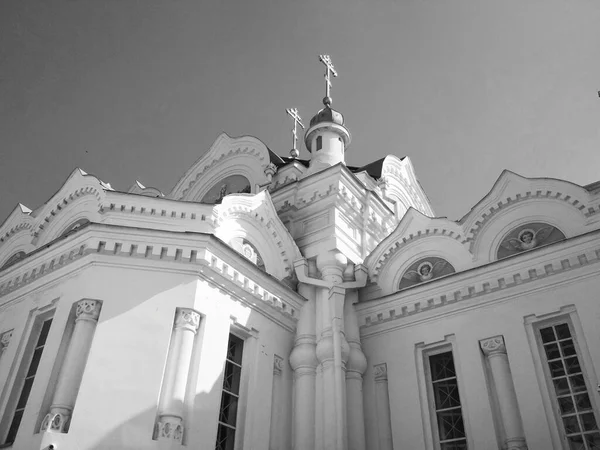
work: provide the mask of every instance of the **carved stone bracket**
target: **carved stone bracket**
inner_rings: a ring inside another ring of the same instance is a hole
[[[50,412],[46,415],[41,425],[40,430],[42,432],[67,433],[69,428],[71,416],[71,412],[69,408],[64,408],[52,407]]]
[[[387,381],[388,379],[387,368],[387,364],[386,363],[382,363],[374,366],[374,371],[375,381]]]
[[[506,349],[505,344],[503,336],[497,336],[481,340],[480,341],[480,346],[485,356],[489,357],[496,354],[506,354]]]
[[[273,374],[279,376],[282,374],[283,368],[283,358],[277,355],[274,355]]]
[[[9,330],[9,331],[3,333],[0,338],[0,355],[7,349],[10,343],[11,337],[12,339],[13,330]]]
[[[76,313],[76,320],[88,320],[97,321],[99,317],[101,306],[101,301],[85,299],[77,302]]]
[[[200,320],[200,314],[192,309],[184,308],[178,308],[175,321],[175,329],[182,328],[189,330],[195,333],[198,331]]]

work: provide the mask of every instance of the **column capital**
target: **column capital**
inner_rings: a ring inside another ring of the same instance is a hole
[[[155,426],[155,434],[157,440],[169,440],[177,442],[181,444],[183,436],[184,430],[181,418],[174,416],[169,416],[165,415],[160,417]]]
[[[181,328],[189,330],[195,333],[198,331],[200,320],[200,314],[193,309],[185,308],[178,308],[177,310],[174,329],[178,329]]]
[[[97,321],[99,317],[101,306],[101,302],[97,300],[84,299],[77,302],[76,311],[76,320],[86,320]]]
[[[490,338],[484,339],[479,341],[481,349],[486,357],[498,354],[506,354],[506,348],[503,336],[496,336]]]
[[[11,337],[12,339],[13,330],[10,330],[3,333],[2,334],[0,338],[0,353],[2,353],[7,348],[10,343]]]
[[[283,368],[283,358],[277,355],[274,355],[273,372],[274,375],[279,376],[282,374]]]
[[[383,364],[374,365],[374,373],[375,381],[387,381],[388,379],[387,368],[387,364],[385,363],[381,363]]]

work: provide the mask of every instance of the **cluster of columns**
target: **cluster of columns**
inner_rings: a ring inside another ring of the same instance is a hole
[[[155,439],[171,441],[182,443],[184,431],[185,397],[195,338],[200,322],[200,314],[192,309],[184,308],[177,308],[176,314],[161,392],[159,403],[157,420],[155,426]]]
[[[63,433],[67,432],[70,424],[72,413],[92,342],[101,309],[101,301],[85,299],[76,303],[75,324],[59,374],[54,392],[50,409],[42,421],[41,431],[47,431]]]
[[[503,336],[494,336],[480,341],[480,347],[489,364],[493,387],[495,391],[504,431],[504,448],[507,450],[526,450],[527,448],[523,427],[518,405],[516,392],[513,381]]]
[[[290,356],[290,364],[294,372],[293,450],[366,450],[365,440],[362,383],[367,364],[365,356],[361,349],[358,325],[353,303],[358,299],[354,284],[349,279],[348,263],[345,257],[337,252],[327,252],[308,265],[308,277],[300,276],[299,293],[308,299],[300,313],[294,348]]]

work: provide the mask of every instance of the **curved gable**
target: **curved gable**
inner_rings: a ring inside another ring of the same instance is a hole
[[[256,185],[263,185],[269,181],[264,171],[270,163],[270,155],[266,145],[256,138],[248,136],[233,139],[223,132],[213,144],[208,152],[197,160],[178,182],[171,192],[168,197],[177,200],[200,202],[206,193],[222,179],[235,175],[240,175],[244,177],[250,182],[251,192],[256,192]]]
[[[385,294],[395,292],[402,274],[419,258],[430,256],[442,258],[448,261],[456,271],[463,270],[472,266],[472,256],[464,244],[464,236],[462,228],[456,223],[445,218],[431,218],[412,208],[405,215],[392,233],[378,245],[365,261],[365,265],[368,269],[371,281],[376,282]]]
[[[293,262],[302,256],[292,237],[277,215],[275,208],[267,191],[254,195],[229,195],[223,199],[222,204],[215,206],[216,219],[215,235],[236,250],[235,242],[241,239],[247,240],[256,250],[261,257],[265,267],[266,272],[281,280],[293,275]]]
[[[14,255],[20,252],[30,253],[35,247],[31,244],[32,236],[32,231],[35,225],[35,221],[31,214],[32,210],[19,203],[0,227],[0,268]]]
[[[567,238],[585,232],[586,218],[591,199],[590,193],[581,187],[565,181],[547,178],[526,178],[512,172],[505,170],[485,197],[473,207],[471,211],[460,220],[465,230],[469,247],[480,265],[494,260],[500,241],[510,230],[528,223],[541,222],[558,228]]]

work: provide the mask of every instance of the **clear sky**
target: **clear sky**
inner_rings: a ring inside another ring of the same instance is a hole
[[[333,107],[343,113],[353,137],[346,163],[360,166],[388,154],[410,157],[438,216],[460,219],[486,193],[505,167],[527,177],[548,176],[585,184],[600,180],[600,36],[600,2],[596,0],[252,0],[248,1],[158,0],[3,0],[0,4],[0,223],[20,201],[33,209],[47,201],[76,166],[125,191],[137,180],[168,193],[190,165],[225,131],[231,136],[254,135],[279,155],[288,155],[291,145],[291,123],[284,108],[297,106],[306,123],[320,108],[324,91],[323,66],[318,62],[319,53],[330,53],[339,75],[332,88]],[[301,158],[309,155],[302,145]]]

